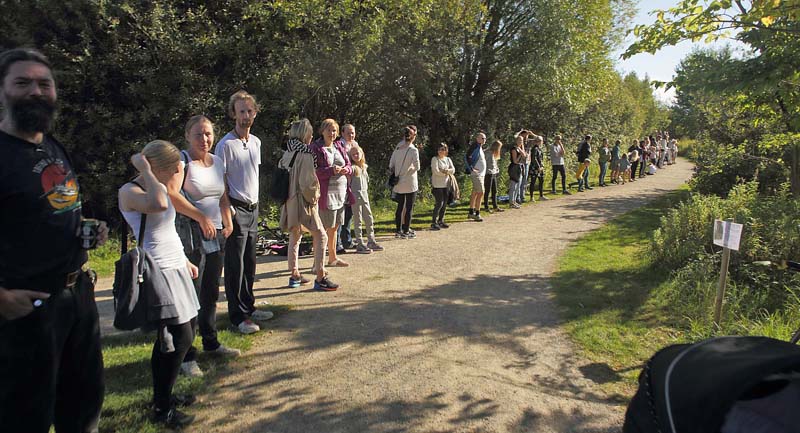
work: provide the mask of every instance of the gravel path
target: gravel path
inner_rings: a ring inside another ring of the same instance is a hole
[[[278,304],[293,304],[296,309],[270,323],[270,332],[261,332],[251,349],[212,385],[194,412],[199,416],[195,432],[426,432],[617,432],[621,424],[625,406],[617,397],[602,395],[585,367],[589,362],[580,358],[561,325],[551,294],[548,279],[562,251],[574,240],[611,219],[683,184],[691,175],[691,165],[683,159],[678,164],[635,183],[590,191],[488,216],[484,223],[463,223],[439,232],[419,231],[417,240],[384,240],[385,252],[368,255],[344,255],[351,265],[348,269],[330,269],[331,277],[343,287],[338,292],[326,293],[284,288],[288,275],[285,262],[263,257],[257,271],[257,297]],[[108,312],[107,291],[99,293],[101,310]],[[300,260],[307,274],[311,258]]]

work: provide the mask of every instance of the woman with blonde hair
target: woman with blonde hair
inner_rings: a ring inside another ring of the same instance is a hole
[[[168,310],[161,305],[148,305],[148,311],[160,316],[160,322],[164,324],[153,347],[151,358],[151,370],[153,378],[153,393],[154,421],[175,428],[190,424],[195,417],[175,410],[172,399],[172,390],[183,360],[191,345],[194,337],[193,325],[200,307],[192,281],[198,274],[198,268],[186,258],[181,240],[175,228],[176,211],[167,193],[167,185],[171,183],[182,184],[183,176],[178,148],[165,141],[157,140],[147,144],[142,152],[131,156],[131,162],[140,174],[134,180],[120,187],[118,196],[119,208],[124,218],[132,229],[137,240],[158,265],[167,284],[174,309]],[[144,229],[141,238],[140,229],[143,224]]]
[[[184,239],[184,251],[191,262],[199,268],[199,274],[194,284],[199,297],[200,307],[197,322],[204,352],[216,355],[239,356],[241,351],[223,345],[217,340],[216,307],[219,295],[219,283],[224,260],[224,248],[226,240],[233,231],[232,215],[225,183],[225,166],[221,159],[210,151],[214,141],[214,126],[210,119],[202,115],[197,115],[190,118],[185,125],[185,137],[188,149],[181,152],[184,176],[182,184],[173,183],[168,186],[169,197],[177,212],[190,218],[201,227],[204,239]],[[192,346],[187,354],[181,367],[181,372],[188,376],[202,376],[203,374],[196,361],[197,350]],[[188,251],[186,245],[194,245],[194,250]]]
[[[355,202],[352,206],[353,217],[355,232],[355,238],[356,252],[362,254],[368,254],[374,251],[382,251],[385,249],[378,244],[375,238],[373,217],[370,205],[368,189],[369,183],[369,177],[363,149],[359,145],[355,145],[350,148],[349,154],[351,159],[353,174],[351,177],[351,189],[355,198]],[[362,224],[367,235],[368,242],[364,245],[362,234]]]
[[[291,123],[286,149],[278,165],[290,171],[288,198],[281,207],[280,228],[290,234],[287,257],[290,274],[288,286],[294,289],[310,282],[299,273],[299,249],[303,230],[311,232],[314,248],[314,262],[313,269],[316,275],[314,289],[324,291],[335,291],[339,286],[328,278],[324,264],[325,245],[329,239],[319,215],[318,204],[320,196],[321,186],[316,174],[316,161],[310,146],[313,128],[307,118]]]
[[[486,160],[487,167],[486,170],[486,175],[484,179],[485,192],[483,198],[483,207],[486,212],[502,212],[504,211],[497,206],[497,178],[500,172],[498,161],[501,157],[501,150],[503,143],[499,140],[495,140],[489,148],[489,156]],[[492,202],[492,210],[489,209],[488,203],[490,195]]]
[[[338,227],[344,224],[345,205],[350,205],[354,202],[348,178],[352,175],[351,163],[343,142],[339,135],[339,125],[334,119],[324,119],[320,126],[319,132],[322,136],[313,143],[310,148],[315,159],[317,177],[320,183],[319,215],[327,234],[328,266],[346,267],[350,264],[337,257],[336,244]]]
[[[522,167],[525,163],[526,159],[526,154],[523,147],[525,138],[521,133],[515,136],[515,145],[510,149],[511,161],[508,169],[509,173],[509,206],[513,209],[519,209],[521,200],[520,195],[520,189],[519,184],[522,180]]]

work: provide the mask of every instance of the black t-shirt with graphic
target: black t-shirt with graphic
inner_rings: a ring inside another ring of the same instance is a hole
[[[2,209],[0,213],[0,280],[24,280],[64,274],[77,270],[87,259],[87,254],[81,247],[77,234],[81,219],[81,200],[77,178],[61,145],[53,137],[46,136],[41,144],[36,145],[0,131],[0,201]]]

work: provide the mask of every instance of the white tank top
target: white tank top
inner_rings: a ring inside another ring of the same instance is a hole
[[[144,250],[150,254],[162,270],[175,269],[187,266],[182,243],[175,228],[175,221],[176,213],[171,200],[167,200],[168,208],[164,211],[147,215],[145,231]],[[124,218],[131,228],[138,242],[139,231],[142,214],[136,211],[121,211]],[[166,193],[166,187],[162,184],[158,185]]]

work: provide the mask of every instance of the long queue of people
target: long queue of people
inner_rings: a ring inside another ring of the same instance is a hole
[[[7,228],[0,243],[0,358],[5,368],[0,373],[4,386],[0,395],[0,421],[12,431],[48,431],[52,423],[57,430],[96,431],[103,398],[103,372],[98,317],[93,291],[95,277],[81,267],[87,262],[87,249],[105,243],[108,233],[106,224],[82,217],[79,184],[66,149],[49,133],[55,118],[57,94],[49,59],[33,49],[15,49],[0,53],[0,100],[5,111],[0,124],[0,142],[9,154],[0,167],[5,183],[0,194],[15,211],[2,213]],[[259,110],[255,98],[242,90],[230,96],[227,111],[236,124],[215,145],[214,125],[205,115],[192,116],[183,129],[187,148],[183,151],[165,140],[152,141],[130,159],[138,175],[118,189],[118,207],[139,243],[161,270],[170,304],[146,305],[170,311],[161,319],[151,355],[153,421],[172,427],[189,425],[195,418],[177,409],[192,402],[193,398],[172,393],[178,374],[201,375],[192,343],[198,329],[203,351],[214,356],[238,356],[240,351],[222,345],[217,337],[216,310],[222,269],[229,319],[236,330],[247,335],[261,330],[258,323],[274,317],[270,311],[257,309],[254,291],[259,205],[259,167],[261,163],[261,141],[250,131]],[[299,272],[298,251],[303,231],[310,231],[314,245],[313,287],[324,292],[339,288],[330,278],[326,269],[350,265],[337,255],[353,244],[357,253],[382,251],[375,237],[369,198],[369,177],[363,148],[355,141],[355,126],[346,124],[341,130],[334,119],[323,120],[316,142],[308,119],[292,123],[281,164],[288,172],[288,197],[281,209],[280,227],[291,235],[288,254],[289,288],[312,283]],[[396,238],[414,239],[411,223],[418,190],[419,152],[415,145],[417,127],[406,126],[389,162],[392,195],[398,206],[395,214]],[[465,159],[466,169],[472,183],[469,218],[481,222],[481,202],[489,210],[488,191],[495,210],[501,143],[496,140],[484,155],[485,134],[477,132]],[[516,136],[513,159],[512,206],[523,201],[527,175],[531,175],[531,200],[536,180],[543,199],[542,138],[525,130]],[[448,229],[445,219],[447,204],[460,194],[454,166],[442,144],[431,161],[432,183],[436,203],[431,229]],[[655,159],[662,164],[675,161],[644,143],[619,159]],[[563,146],[551,155],[555,173],[560,160],[564,192]],[[175,220],[180,214],[193,222],[180,234]],[[622,174],[636,172],[612,163]],[[355,237],[350,239],[349,219],[354,223]],[[525,148],[529,137],[533,147]]]

